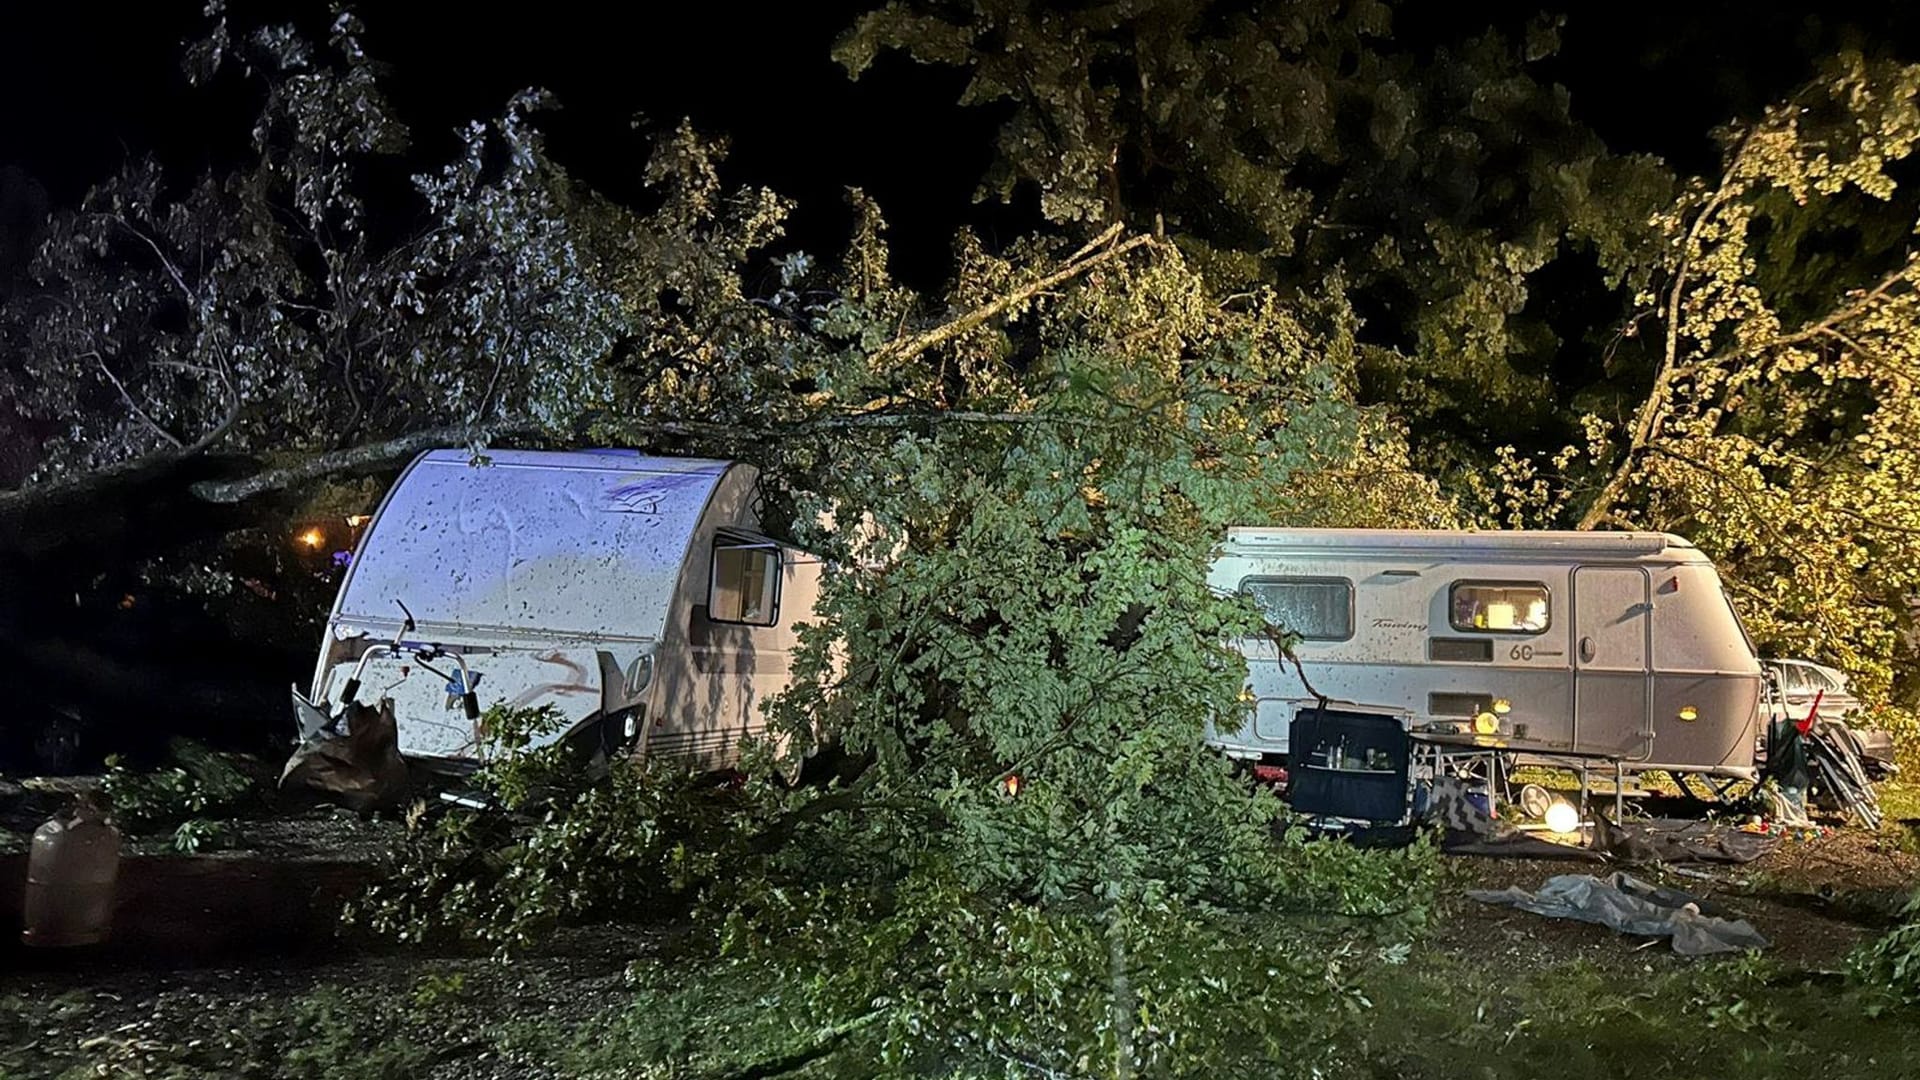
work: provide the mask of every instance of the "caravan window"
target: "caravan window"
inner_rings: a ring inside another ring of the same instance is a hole
[[[1546,585],[1538,583],[1457,582],[1452,586],[1450,600],[1451,624],[1455,630],[1502,633],[1541,633],[1550,626],[1550,595]]]
[[[770,626],[777,622],[780,575],[780,549],[772,543],[730,539],[723,536],[714,543],[709,598],[709,617],[712,621]]]
[[[1344,641],[1353,637],[1353,584],[1346,578],[1281,577],[1259,577],[1242,580],[1241,590],[1254,598],[1264,610],[1268,619],[1283,629],[1310,641]]]

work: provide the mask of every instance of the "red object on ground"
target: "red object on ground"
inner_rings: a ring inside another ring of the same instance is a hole
[[[1817,691],[1806,719],[1795,722],[1799,732],[1804,735],[1809,733],[1818,715],[1818,709],[1824,694],[1823,690]]]
[[[1256,764],[1253,768],[1253,775],[1257,781],[1285,786],[1288,779],[1288,772],[1285,766],[1261,764]]]

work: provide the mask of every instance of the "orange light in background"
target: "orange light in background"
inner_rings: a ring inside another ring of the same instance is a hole
[[[356,529],[361,527],[370,521],[370,515],[362,514],[349,516],[345,519],[348,526]]]
[[[1013,774],[1006,777],[1002,783],[1003,790],[1008,798],[1017,797],[1023,785],[1023,779],[1017,774]]]
[[[325,535],[319,528],[310,528],[298,534],[295,539],[299,543],[311,549],[318,549],[325,543]]]

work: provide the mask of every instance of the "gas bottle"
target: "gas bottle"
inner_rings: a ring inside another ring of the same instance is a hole
[[[96,944],[106,939],[111,929],[120,856],[120,833],[98,805],[84,795],[69,815],[52,817],[37,829],[32,839],[24,904],[23,942],[29,946],[62,947]]]

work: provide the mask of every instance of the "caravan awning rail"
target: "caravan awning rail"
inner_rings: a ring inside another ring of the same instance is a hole
[[[1227,546],[1245,553],[1275,552],[1406,553],[1426,551],[1452,553],[1475,551],[1530,552],[1616,558],[1655,555],[1671,550],[1694,552],[1694,546],[1683,538],[1658,532],[1401,530],[1235,527],[1228,530]]]

